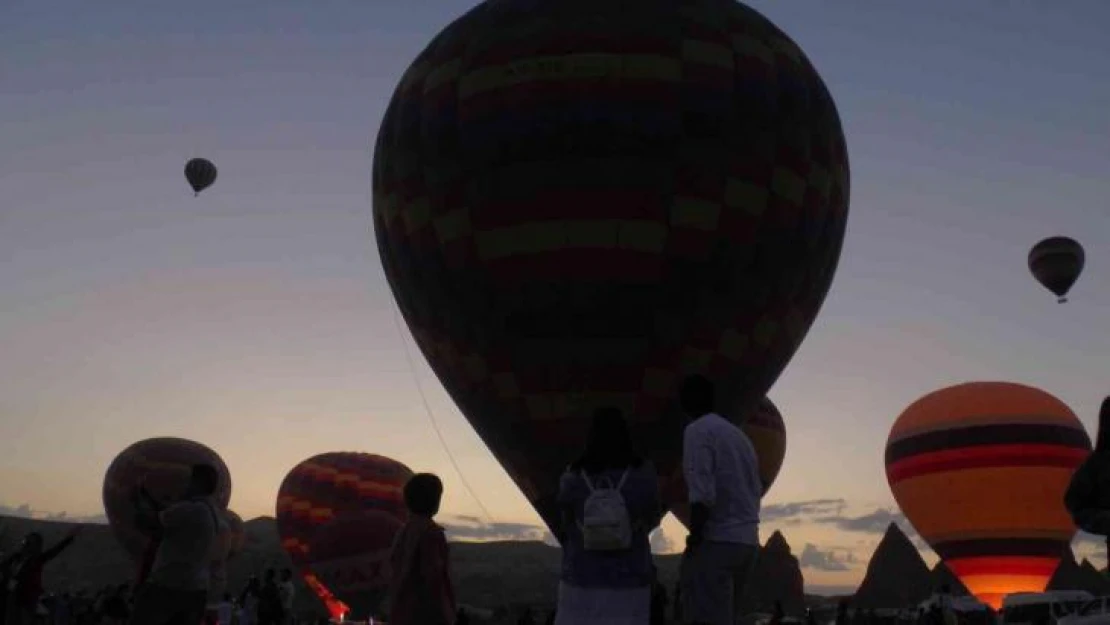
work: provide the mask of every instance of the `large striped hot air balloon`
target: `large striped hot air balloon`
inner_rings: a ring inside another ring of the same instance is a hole
[[[766,394],[805,336],[823,302],[837,266],[848,214],[850,163],[834,99],[798,45],[758,12],[732,0],[618,2],[609,0],[486,0],[444,29],[410,65],[387,108],[376,143],[373,172],[374,224],[382,264],[400,310],[429,363],[468,420],[551,528],[558,524],[557,478],[583,444],[593,410],[612,404],[630,416],[635,441],[664,477],[673,474],[680,457],[682,418],[674,398],[683,375],[700,372],[716,382],[725,403],[750,407]]]
[[[154,498],[166,504],[176,501],[182,496],[188,483],[192,466],[201,463],[212,465],[220,473],[220,479],[215,499],[225,509],[230,499],[232,484],[227,466],[217,453],[201,443],[181,438],[164,437],[144,440],[133,444],[121,452],[112,462],[105,473],[102,494],[106,514],[116,537],[131,556],[138,559],[143,557],[150,543],[150,537],[136,526],[136,511],[132,502],[132,495],[137,486],[144,485]]]
[[[760,478],[763,485],[763,496],[768,492],[778,475],[785,457],[786,443],[786,428],[780,411],[768,398],[764,398],[754,412],[746,419],[734,419],[752,442],[758,458]],[[681,471],[677,471],[672,484],[664,485],[664,491],[670,511],[681,522],[688,527],[689,523],[689,507],[686,497],[686,490]]]
[[[401,462],[379,455],[354,452],[329,452],[312,457],[295,466],[284,479],[279,489],[276,507],[277,525],[282,544],[296,566],[320,595],[319,587],[328,588],[330,595],[320,597],[327,604],[332,594],[343,600],[344,593],[336,588],[330,588],[325,577],[313,568],[312,541],[329,543],[318,533],[335,520],[370,512],[380,512],[398,521],[397,526],[378,524],[374,526],[389,534],[380,536],[379,542],[391,543],[394,529],[408,518],[403,499],[403,487],[413,472]],[[377,543],[372,541],[369,546],[353,543],[348,546],[352,554],[373,552]]]
[[[893,425],[886,448],[886,474],[894,496],[908,520],[973,594],[996,610],[1007,593],[1043,591],[1076,531],[1062,500],[1073,472],[1091,451],[1090,439],[1076,415],[1059,399],[1039,389],[1007,382],[973,382],[938,390],[912,403]]]

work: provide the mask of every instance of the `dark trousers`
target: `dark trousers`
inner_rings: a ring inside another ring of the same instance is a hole
[[[183,590],[164,587],[148,583],[137,594],[129,625],[201,625],[206,613],[207,590]]]

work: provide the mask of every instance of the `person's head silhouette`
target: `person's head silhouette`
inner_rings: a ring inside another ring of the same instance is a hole
[[[683,411],[693,420],[714,411],[715,393],[712,382],[707,378],[701,375],[691,375],[684,380],[680,392],[680,400]]]
[[[428,473],[418,473],[410,478],[404,486],[403,495],[406,506],[411,514],[429,518],[433,517],[438,513],[443,492],[443,485],[441,481],[436,475]]]
[[[601,407],[593,415],[585,449],[581,457],[571,467],[591,473],[595,473],[608,469],[620,469],[639,465],[642,461],[635,451],[627,422],[620,410],[614,407]]]

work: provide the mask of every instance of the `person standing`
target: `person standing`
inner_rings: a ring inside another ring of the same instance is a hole
[[[11,571],[4,620],[5,625],[31,625],[37,621],[37,609],[44,590],[42,577],[45,566],[72,544],[83,527],[77,526],[72,529],[64,539],[49,549],[43,550],[43,536],[37,532],[31,532],[25,537],[20,550],[10,557],[0,567]]]
[[[389,594],[390,625],[453,625],[457,609],[449,564],[449,552],[443,528],[433,520],[439,509],[443,492],[443,484],[435,474],[420,473],[411,477],[404,486],[403,495],[410,518],[396,535],[390,556],[391,574]]]
[[[281,596],[285,625],[291,625],[294,621],[294,613],[295,587],[292,578],[292,570],[288,568],[282,569],[279,585],[279,589]]]
[[[649,537],[650,532],[658,525],[664,513],[661,502],[656,471],[634,448],[626,420],[617,408],[606,407],[594,413],[584,452],[561,476],[558,500],[562,514],[559,539],[563,548],[562,569],[559,583],[556,625],[648,625],[651,617],[652,584],[655,580]]]
[[[140,499],[148,504],[140,508],[140,515],[147,517],[147,523],[157,523],[161,530],[161,537],[147,583],[138,591],[130,620],[131,625],[165,625],[173,623],[200,623],[205,617],[211,557],[217,538],[223,529],[224,523],[213,498],[219,484],[219,472],[209,464],[193,465],[187,489],[182,500],[161,511],[145,489],[141,489]]]
[[[275,569],[268,569],[265,573],[260,596],[258,612],[258,625],[281,625],[283,618],[283,604],[280,589],[277,582]]]
[[[690,530],[682,563],[684,613],[690,623],[698,625],[730,625],[740,622],[740,608],[743,592],[755,564],[759,546],[759,518],[762,489],[754,446],[741,429],[714,411],[715,389],[707,378],[696,374],[684,380],[680,393],[681,407],[691,420],[683,432],[683,473],[687,487],[691,514]]]

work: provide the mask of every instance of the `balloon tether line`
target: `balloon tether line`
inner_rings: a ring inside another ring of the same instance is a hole
[[[404,354],[427,416],[437,437],[451,464],[467,492],[482,511],[486,524],[492,529],[494,525],[492,516],[470,485],[449,447],[438,425],[415,368],[415,362],[410,352],[408,343],[405,339],[405,334],[400,321],[399,309],[395,307],[392,311],[395,326],[402,343]],[[499,584],[500,603],[504,606],[508,605],[505,595],[504,585]]]
[[[404,333],[400,323],[398,311],[394,307],[393,312],[394,321],[402,342],[407,363],[422,402],[425,412],[442,447],[449,459],[455,472],[471,497],[482,511],[488,525],[493,526],[492,516],[473,490],[460,468],[443,435],[438,425],[415,368],[414,360],[409,350],[408,342],[404,339]]]

